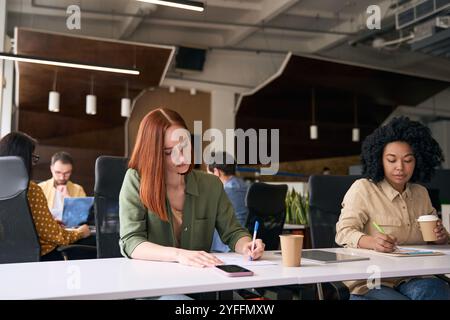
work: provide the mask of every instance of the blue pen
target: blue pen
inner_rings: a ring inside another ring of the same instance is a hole
[[[257,232],[259,226],[259,222],[257,220],[255,223],[253,235],[252,247],[251,251],[253,252],[255,248],[255,244]],[[250,257],[250,260],[252,260],[252,257]]]

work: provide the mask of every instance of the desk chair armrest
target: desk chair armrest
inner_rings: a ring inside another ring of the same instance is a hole
[[[92,252],[96,252],[96,247],[94,246],[86,245],[82,245],[75,244],[71,245],[61,246],[57,247],[57,251],[60,252],[68,251],[77,249],[82,250],[84,250]]]
[[[442,280],[443,280],[449,284],[450,286],[450,277],[449,279],[448,275],[436,275],[436,277],[437,277]]]
[[[56,248],[57,251],[61,253],[64,259],[65,260],[69,260],[70,255],[80,255],[80,254],[86,258],[96,258],[97,252],[97,248],[94,246],[87,245],[71,244],[73,245],[60,246]]]

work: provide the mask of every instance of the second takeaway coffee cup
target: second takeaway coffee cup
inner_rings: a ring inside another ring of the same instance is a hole
[[[437,237],[434,231],[435,227],[436,229],[437,221],[440,219],[435,215],[423,215],[419,217],[417,221],[419,222],[420,227],[424,241],[436,241]]]
[[[282,255],[283,266],[288,267],[299,267],[301,262],[301,256],[303,244],[303,235],[280,235],[280,240]]]

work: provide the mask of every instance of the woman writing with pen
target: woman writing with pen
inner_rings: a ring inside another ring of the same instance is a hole
[[[242,227],[236,219],[230,202],[219,179],[212,175],[192,170],[190,134],[184,121],[178,113],[169,109],[158,108],[152,111],[145,116],[140,125],[135,145],[120,194],[120,244],[123,255],[135,259],[179,262],[186,265],[205,267],[223,264],[220,260],[208,252],[211,246],[215,227],[222,240],[234,251],[257,260],[264,254],[264,244],[260,239],[256,239],[254,247],[251,236],[246,229]]]
[[[397,245],[425,245],[417,220],[422,215],[436,215],[436,210],[433,208],[426,188],[414,182],[427,182],[443,159],[442,153],[438,144],[432,137],[428,128],[417,122],[402,117],[394,119],[385,126],[379,128],[366,138],[362,146],[363,179],[359,179],[353,184],[344,197],[340,218],[336,226],[336,242],[343,246],[368,249],[386,253],[393,252]],[[351,292],[351,299],[360,300],[380,300],[385,299],[394,300],[450,299],[450,290],[446,281],[433,277],[423,277],[419,278],[399,278],[381,279],[381,288],[368,289],[366,281],[350,281],[346,283]],[[440,220],[434,230],[437,240],[433,244],[447,244],[450,238]]]

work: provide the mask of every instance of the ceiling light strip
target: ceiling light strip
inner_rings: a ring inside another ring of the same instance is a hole
[[[108,66],[104,66],[89,64],[71,62],[67,62],[58,60],[53,60],[23,55],[18,55],[6,53],[0,53],[0,59],[39,64],[47,65],[51,65],[60,67],[64,67],[82,69],[97,71],[109,72],[125,74],[134,75],[138,75],[140,74],[139,70],[135,69],[130,69],[120,68]]]
[[[202,12],[204,11],[204,7],[203,3],[196,1],[180,1],[182,0],[174,1],[154,0],[137,0],[137,1],[150,3],[158,5],[168,6],[183,9],[191,10],[195,11]]]

